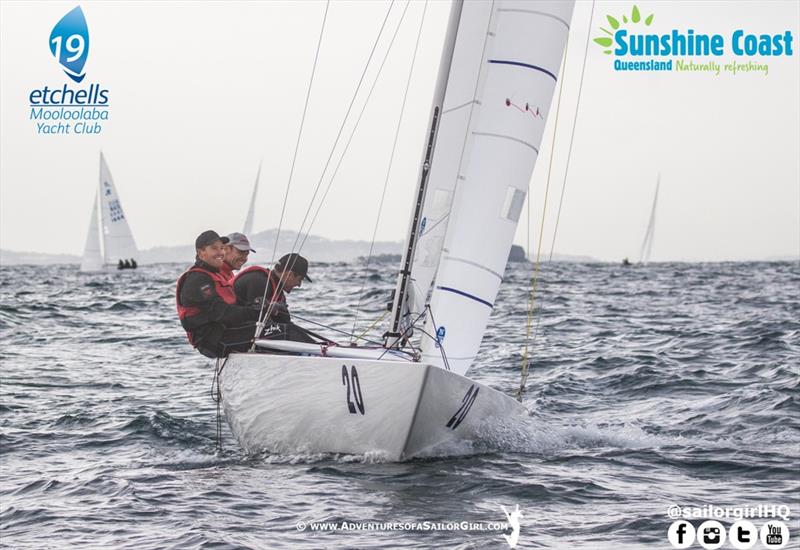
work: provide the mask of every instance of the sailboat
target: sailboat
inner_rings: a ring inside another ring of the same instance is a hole
[[[656,212],[660,182],[660,172],[657,178],[657,183],[648,224],[645,234],[640,253],[640,264],[645,264],[649,262],[653,243]]]
[[[220,393],[227,421],[242,447],[248,452],[373,454],[394,461],[445,453],[454,445],[477,440],[486,428],[528,414],[516,399],[467,377],[467,369],[480,363],[478,352],[498,291],[537,157],[563,57],[574,2],[542,2],[535,5],[520,0],[470,1],[455,0],[452,5],[430,116],[409,228],[394,295],[391,320],[383,346],[363,347],[257,339],[252,352],[231,354],[218,368]],[[522,104],[535,111],[537,116],[509,106]]]
[[[139,254],[109,169],[102,151],[100,157],[99,185],[94,200],[80,270],[84,272],[101,271],[107,269],[129,269],[137,267],[136,259]]]

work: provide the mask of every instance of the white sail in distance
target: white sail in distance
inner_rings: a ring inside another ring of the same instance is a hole
[[[104,240],[104,261],[106,265],[116,266],[119,260],[137,259],[139,254],[124,212],[111,175],[103,154],[100,153],[100,165],[99,198],[101,206],[101,215]]]
[[[103,269],[104,261],[100,238],[98,218],[98,204],[99,196],[95,192],[93,201],[93,205],[81,263],[80,267],[80,271],[85,272],[99,271]]]
[[[431,313],[426,322],[426,332],[438,339],[423,339],[423,360],[464,374],[477,355],[503,276],[513,238],[524,203],[556,87],[566,43],[574,3],[559,1],[528,2],[523,0],[505,0],[493,2],[484,14],[486,43],[482,55],[476,95],[459,165],[457,180],[430,303]],[[489,2],[465,2],[463,14],[484,8]],[[445,364],[440,344],[447,359]]]
[[[245,222],[242,233],[249,238],[252,231],[255,205],[259,184],[261,167],[261,163],[259,163],[256,180],[253,189]]]
[[[653,243],[655,219],[659,188],[660,184],[660,173],[659,173],[651,211],[649,220],[645,235],[640,252],[640,263],[644,264],[649,262]]]

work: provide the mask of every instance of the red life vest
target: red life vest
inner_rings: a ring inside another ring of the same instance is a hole
[[[220,267],[219,271],[227,281],[232,282],[235,276],[234,275],[233,270],[227,263],[223,262],[222,266]]]
[[[286,302],[285,294],[282,290],[277,298],[274,296],[277,284],[271,277],[271,270],[261,266],[253,265],[241,271],[236,275],[235,279],[247,273],[258,271],[264,273],[267,278],[267,282],[269,289],[267,296],[268,301],[279,302]]]
[[[222,273],[210,271],[196,266],[189,269],[181,275],[177,281],[176,290],[176,305],[179,318],[183,323],[184,319],[197,315],[201,312],[200,308],[193,306],[185,306],[180,303],[180,295],[183,283],[188,274],[192,272],[202,273],[208,276],[212,279],[217,294],[226,304],[236,304],[236,298],[233,287],[232,281],[226,279]],[[184,325],[189,341],[194,347],[193,335],[191,330],[187,329]]]

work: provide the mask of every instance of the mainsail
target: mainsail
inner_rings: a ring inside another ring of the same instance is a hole
[[[649,220],[645,235],[640,252],[640,263],[644,264],[649,261],[651,253],[653,241],[655,220],[659,186],[660,186],[660,172],[657,179],[657,184],[654,196],[653,203]]]
[[[431,306],[424,331],[437,339],[423,339],[423,361],[445,367],[444,354],[450,369],[463,375],[476,356],[496,298],[539,149],[563,57],[574,2],[544,1],[532,4],[523,0],[505,0],[493,2],[464,2],[448,85],[444,120],[439,133],[419,232],[429,241],[418,246],[411,274],[415,289],[413,306],[409,303],[406,308],[422,313],[425,302]]]
[[[93,206],[81,264],[79,270],[85,272],[102,270],[104,261],[101,246],[98,222],[98,196],[96,192],[93,201]]]
[[[249,237],[252,231],[254,214],[255,204],[258,188],[260,178],[261,164],[260,162],[258,169],[256,179],[252,193],[248,211],[244,225],[243,232],[245,235]]]

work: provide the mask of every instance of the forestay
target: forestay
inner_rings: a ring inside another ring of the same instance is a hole
[[[474,101],[466,97],[469,124],[460,123],[466,137],[439,135],[432,166],[437,167],[441,155],[454,155],[452,142],[445,145],[444,139],[457,142],[459,160],[457,173],[453,173],[453,158],[444,157],[441,181],[454,183],[454,191],[430,303],[432,315],[426,321],[426,331],[438,339],[423,339],[423,361],[441,366],[444,362],[439,345],[443,345],[450,369],[461,374],[465,373],[477,354],[502,278],[513,238],[526,196],[556,86],[569,28],[573,3],[558,1],[531,2],[506,0],[492,3],[466,2],[462,14],[464,28],[459,28],[459,36],[483,20],[485,44],[480,55],[480,69]],[[430,187],[427,203],[429,213],[437,206],[436,192],[442,193],[445,187]],[[433,224],[436,218],[432,213],[425,225]],[[458,105],[453,94],[452,109]],[[426,261],[419,252],[419,263]]]

